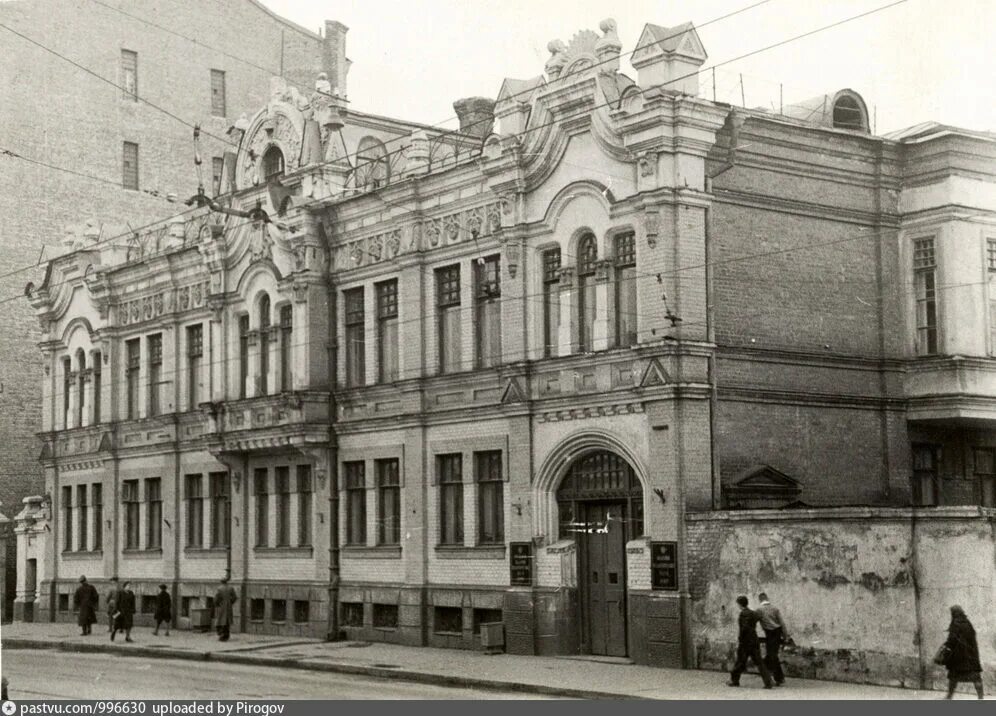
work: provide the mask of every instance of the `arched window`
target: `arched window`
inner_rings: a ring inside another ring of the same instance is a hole
[[[85,408],[86,359],[85,352],[81,349],[77,349],[77,383],[78,399],[76,409],[76,427],[82,427]]]
[[[367,136],[359,142],[356,154],[355,184],[358,189],[371,190],[387,184],[390,178],[390,164],[387,150],[382,142],[373,137]]]
[[[578,243],[577,260],[578,294],[577,300],[578,306],[578,339],[581,352],[587,352],[593,350],[593,331],[596,309],[595,286],[595,266],[597,259],[597,248],[595,236],[589,233],[581,237]]]
[[[260,349],[259,380],[259,394],[264,395],[268,394],[268,384],[270,341],[270,300],[267,294],[263,294],[259,302],[259,341]]]
[[[637,343],[636,279],[636,266],[635,235],[631,232],[614,237],[615,263],[615,341],[617,346],[631,346]]]
[[[866,130],[866,123],[864,112],[855,98],[845,95],[837,99],[833,107],[833,127],[861,131]]]
[[[283,305],[280,310],[280,357],[281,391],[292,391],[292,368],[291,364],[292,358],[293,314],[292,305]]]
[[[268,148],[265,152],[262,159],[262,168],[263,178],[266,182],[279,177],[283,174],[285,170],[284,157],[282,151],[275,145]]]

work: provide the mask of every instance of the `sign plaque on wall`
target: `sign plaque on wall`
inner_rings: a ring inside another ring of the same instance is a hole
[[[650,542],[651,564],[651,582],[653,590],[677,591],[678,585],[677,542]]]
[[[510,582],[512,586],[532,586],[532,576],[533,546],[531,542],[510,542]]]

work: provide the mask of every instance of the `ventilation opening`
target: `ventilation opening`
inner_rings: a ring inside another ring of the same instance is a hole
[[[833,127],[861,131],[866,130],[864,113],[856,100],[853,97],[843,96],[836,101],[833,108]]]

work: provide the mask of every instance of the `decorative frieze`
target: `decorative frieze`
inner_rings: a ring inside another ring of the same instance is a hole
[[[604,417],[640,413],[644,412],[642,403],[626,403],[624,404],[589,406],[544,412],[538,415],[538,422],[553,422]]]
[[[181,312],[201,308],[207,299],[210,286],[207,280],[186,286],[163,291],[150,295],[122,302],[115,306],[116,325],[124,326],[158,318],[177,310]]]

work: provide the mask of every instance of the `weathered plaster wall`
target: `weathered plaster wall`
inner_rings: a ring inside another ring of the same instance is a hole
[[[753,605],[763,589],[780,608],[797,646],[786,651],[783,661],[788,675],[903,686],[942,686],[946,675],[930,661],[945,637],[951,604],[963,605],[976,630],[988,690],[996,685],[996,615],[992,612],[996,597],[996,511],[977,508],[896,509],[842,508],[825,510],[721,512],[688,516],[689,563],[691,568],[692,628],[698,667],[728,670],[732,665],[736,646],[736,595],[748,594]]]

